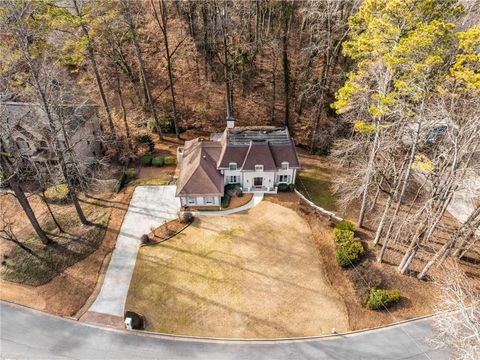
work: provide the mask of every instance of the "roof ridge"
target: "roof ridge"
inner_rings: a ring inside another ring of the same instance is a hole
[[[253,145],[253,140],[250,140],[249,148],[248,149],[243,160],[242,167],[241,165],[240,170],[242,170],[245,165],[246,162],[248,158]]]

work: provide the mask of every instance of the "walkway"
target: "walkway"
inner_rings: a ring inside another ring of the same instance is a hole
[[[251,360],[270,359],[280,360],[287,359],[363,359],[367,360],[384,359],[408,359],[437,360],[449,358],[447,351],[430,349],[424,339],[432,336],[431,319],[427,318],[381,329],[331,337],[299,340],[271,341],[211,341],[182,337],[164,336],[98,327],[57,317],[0,301],[0,358],[9,358],[36,359],[40,358],[53,359],[202,359],[214,360],[245,359]]]
[[[214,211],[198,211],[192,212],[196,216],[219,216],[228,215],[236,213],[247,210],[259,204],[263,199],[264,194],[262,193],[254,193],[252,198],[248,203],[236,208],[224,210]]]
[[[152,228],[157,227],[167,221],[177,218],[180,207],[180,202],[175,196],[176,186],[138,186],[133,195],[123,222],[109,266],[101,289],[95,301],[83,318],[92,320],[92,315],[103,314],[108,316],[119,317],[123,320],[125,301],[134,269],[141,236],[150,232]]]

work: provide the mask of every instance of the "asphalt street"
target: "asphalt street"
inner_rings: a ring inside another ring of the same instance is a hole
[[[214,360],[243,359],[247,360],[268,359],[280,360],[305,359],[366,359],[448,359],[447,350],[433,350],[427,344],[424,340],[432,335],[430,318],[413,321],[380,329],[330,337],[298,340],[266,341],[223,341],[205,340],[183,337],[163,336],[99,327],[42,313],[37,311],[0,301],[0,354],[2,359],[205,359]]]

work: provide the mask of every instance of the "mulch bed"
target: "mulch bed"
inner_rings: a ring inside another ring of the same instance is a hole
[[[182,223],[179,219],[175,219],[165,223],[151,232],[148,235],[152,242],[156,242],[165,240],[171,237],[176,234],[184,228],[187,224],[183,222]]]

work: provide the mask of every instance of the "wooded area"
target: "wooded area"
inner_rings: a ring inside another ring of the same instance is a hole
[[[4,0],[0,6],[0,95],[6,100],[38,103],[46,115],[56,160],[47,176],[15,145],[1,100],[1,171],[43,243],[51,241],[40,225],[24,193],[23,184],[33,178],[44,188],[64,182],[82,224],[89,224],[76,195],[88,190],[92,164],[83,163],[75,156],[66,130],[72,120],[64,111],[66,106],[78,109],[92,101],[99,106],[105,157],[95,160],[95,167],[136,159],[136,140],[138,135],[153,134],[159,143],[168,132],[180,139],[186,130],[219,131],[224,130],[226,118],[234,117],[238,125],[286,125],[297,145],[316,155],[329,155],[346,169],[334,179],[341,208],[360,207],[357,226],[373,229],[378,262],[383,262],[388,251],[399,253],[398,272],[424,279],[432,267],[442,264],[448,257],[469,258],[477,267],[480,256],[478,229],[480,225],[480,198],[476,200],[466,221],[446,224],[445,215],[457,192],[468,187],[480,175],[480,2],[475,0],[386,0],[238,1],[216,0],[175,1],[155,0],[136,1],[120,0],[22,1]],[[421,260],[421,268],[413,273],[411,264]],[[7,227],[2,238],[13,241]]]

